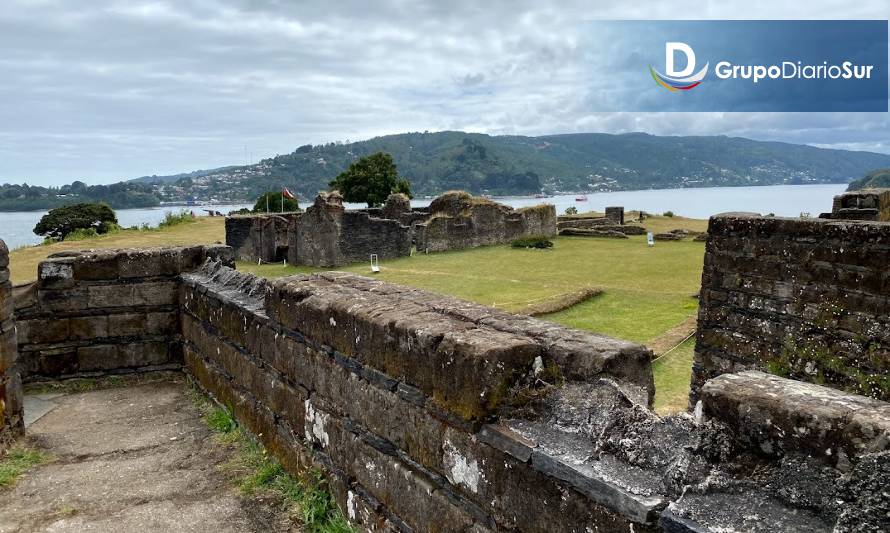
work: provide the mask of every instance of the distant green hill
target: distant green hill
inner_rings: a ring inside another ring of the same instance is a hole
[[[873,153],[823,149],[809,146],[726,137],[662,137],[639,133],[618,135],[602,134],[572,134],[535,137],[513,136],[493,136],[450,131],[434,133],[410,133],[380,137],[347,144],[305,145],[291,153],[264,160],[266,175],[256,179],[257,191],[280,183],[292,186],[307,196],[327,187],[327,183],[356,158],[381,150],[392,154],[402,174],[408,178],[416,194],[434,194],[451,189],[464,189],[474,193],[523,194],[546,192],[818,183],[844,183],[874,168],[890,166],[890,155]]]
[[[152,207],[160,205],[160,198],[150,185],[131,182],[121,182],[109,185],[99,185],[89,186],[79,180],[60,187],[48,187],[8,184],[0,184],[0,212],[11,211],[46,210],[62,206],[85,202],[105,202],[115,209]]]
[[[868,173],[863,177],[851,182],[847,190],[852,191],[871,188],[890,188],[890,168],[881,168]]]
[[[287,188],[309,198],[328,187],[329,182],[358,158],[380,151],[391,153],[401,174],[410,181],[415,196],[435,195],[452,188],[495,195],[731,186],[822,183],[846,183],[875,169],[890,169],[890,154],[825,149],[808,146],[721,136],[667,137],[636,133],[618,135],[591,133],[539,136],[494,136],[456,131],[392,134],[357,142],[301,146],[292,153],[269,158],[252,165],[224,167],[166,176],[146,176],[115,185],[87,187],[81,182],[56,188],[3,185],[0,189],[0,210],[42,209],[79,201],[104,201],[117,208],[153,206],[161,202],[183,202],[187,200],[229,202],[252,202],[264,192]]]

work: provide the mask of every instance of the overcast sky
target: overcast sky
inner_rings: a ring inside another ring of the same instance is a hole
[[[488,1],[353,1],[299,2],[295,0],[0,0],[0,183],[63,184],[79,178],[90,183],[112,182],[148,174],[167,174],[233,164],[293,151],[300,144],[362,139],[394,132],[452,129],[497,134],[534,134],[637,131],[677,135],[721,134],[890,153],[890,118],[887,113],[838,114],[670,113],[592,113],[588,93],[580,83],[583,58],[592,51],[580,50],[579,22],[587,19],[768,18],[890,19],[889,0],[670,1]]]

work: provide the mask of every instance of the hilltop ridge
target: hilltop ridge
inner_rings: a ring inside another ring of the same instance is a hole
[[[639,133],[620,134],[590,133],[537,136],[496,136],[455,131],[393,134],[356,142],[303,145],[291,153],[268,158],[254,165],[203,172],[201,176],[168,181],[161,188],[169,197],[191,193],[200,197],[249,198],[285,185],[308,197],[328,186],[328,182],[357,158],[379,151],[392,153],[401,174],[408,178],[416,195],[434,195],[446,190],[461,189],[477,194],[505,195],[565,192],[583,192],[670,188],[823,183],[846,183],[877,167],[890,166],[890,155],[818,148],[809,146],[722,136],[665,137]]]
[[[163,176],[145,176],[111,186],[79,187],[30,187],[15,185],[0,185],[0,211],[42,209],[79,201],[105,201],[117,208],[156,205],[160,202],[211,201],[226,203],[250,202],[264,192],[285,186],[307,198],[328,187],[329,182],[358,158],[380,151],[390,153],[416,196],[435,195],[447,190],[462,189],[474,194],[519,195],[673,188],[794,184],[847,183],[875,169],[890,168],[890,154],[816,148],[812,146],[721,136],[658,136],[642,133],[613,134],[583,133],[538,136],[492,135],[452,131],[393,134],[361,141],[299,146],[292,152],[271,157],[252,165],[230,166]]]

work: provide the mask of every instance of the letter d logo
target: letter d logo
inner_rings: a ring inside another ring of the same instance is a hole
[[[682,78],[690,75],[694,70],[696,60],[694,51],[688,44],[680,42],[665,42],[666,62],[666,75],[670,77]],[[685,54],[687,60],[686,67],[681,71],[675,71],[674,64],[675,53],[679,51]]]
[[[699,85],[706,75],[709,66],[709,62],[698,72],[693,74],[696,62],[695,53],[688,44],[681,42],[665,42],[665,58],[666,74],[662,74],[649,65],[650,74],[658,85],[672,92],[687,91]],[[686,57],[686,67],[681,71],[675,71],[675,61],[676,52],[682,52]]]

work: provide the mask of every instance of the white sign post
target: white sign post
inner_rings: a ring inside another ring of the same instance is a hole
[[[651,247],[655,245],[654,238],[654,236],[652,232],[648,232],[647,235],[647,243],[649,247]]]

